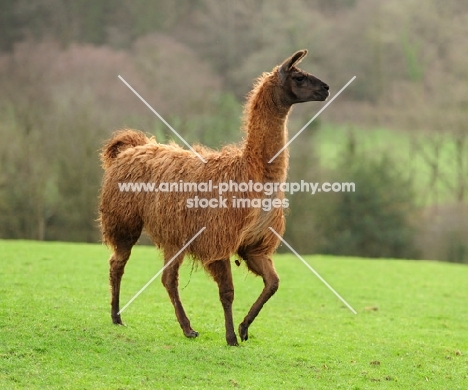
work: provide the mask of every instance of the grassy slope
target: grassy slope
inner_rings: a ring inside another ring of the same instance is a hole
[[[108,251],[100,245],[0,241],[0,389],[26,388],[133,389],[213,388],[362,389],[378,388],[401,389],[468,389],[468,266],[426,262],[351,259],[318,256],[306,257],[309,262],[359,313],[353,316],[294,256],[276,256],[276,264],[282,280],[279,292],[266,306],[251,328],[249,340],[237,348],[225,346],[223,318],[215,284],[199,269],[190,276],[191,266],[184,267],[181,274],[182,297],[194,328],[201,333],[195,341],[184,338],[174,316],[172,307],[158,278],[122,315],[128,327],[117,327],[111,324],[108,311],[107,261]],[[122,302],[126,303],[162,266],[152,247],[137,247],[127,267],[123,285]],[[234,319],[238,324],[261,289],[261,281],[246,272],[243,266],[234,269],[236,289]],[[378,307],[377,311],[364,309],[370,306]]]

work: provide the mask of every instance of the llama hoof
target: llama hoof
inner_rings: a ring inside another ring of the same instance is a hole
[[[118,325],[120,325],[125,326],[125,325],[122,321],[120,315],[115,315],[117,316],[112,316],[112,318],[113,324]]]
[[[236,335],[234,335],[230,337],[226,337],[227,344],[230,346],[237,346],[239,345],[238,342]]]
[[[199,333],[193,330],[188,331],[190,332],[184,332],[185,336],[189,338],[194,338],[198,337]]]
[[[242,342],[243,341],[247,341],[248,339],[248,327],[242,323],[239,326],[239,334]]]

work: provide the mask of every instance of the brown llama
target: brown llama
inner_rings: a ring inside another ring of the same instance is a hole
[[[163,270],[162,281],[174,307],[176,316],[185,336],[197,337],[198,333],[193,329],[181,303],[178,290],[178,271],[185,254],[200,262],[218,285],[220,301],[224,310],[227,344],[238,345],[233,323],[232,308],[234,293],[230,257],[237,254],[251,272],[263,278],[264,288],[237,330],[242,341],[248,340],[248,329],[264,305],[278,289],[279,280],[271,258],[280,242],[269,226],[282,235],[285,229],[282,207],[273,207],[267,211],[260,207],[233,207],[231,199],[277,198],[282,202],[285,195],[280,191],[268,196],[261,192],[243,191],[231,188],[225,207],[212,208],[188,207],[187,199],[194,199],[196,192],[121,192],[118,184],[122,182],[167,183],[226,183],[231,180],[236,183],[280,183],[286,180],[288,165],[288,151],[284,150],[272,163],[267,162],[286,144],[287,136],[286,122],[293,104],[310,101],[324,101],[329,95],[329,85],[295,66],[307,55],[307,50],[300,50],[281,64],[258,78],[245,104],[243,128],[247,137],[239,146],[230,145],[217,152],[196,144],[195,149],[207,162],[202,161],[192,152],[173,144],[158,144],[154,138],[148,138],[141,132],[126,129],[115,133],[103,148],[101,157],[105,171],[101,190],[100,218],[103,241],[114,250],[110,260],[111,316],[114,324],[123,324],[119,312],[119,299],[121,279],[132,249],[144,228],[157,247],[163,248],[165,265],[201,228],[206,227],[205,231],[198,237]],[[205,199],[219,199],[219,192],[213,190],[200,194]]]

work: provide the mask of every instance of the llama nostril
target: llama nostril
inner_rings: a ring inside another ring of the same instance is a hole
[[[329,90],[329,86],[326,84],[324,84],[323,87],[324,89]]]

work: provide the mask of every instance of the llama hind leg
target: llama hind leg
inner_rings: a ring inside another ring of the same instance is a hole
[[[107,243],[113,247],[113,254],[109,261],[110,269],[109,273],[111,293],[111,316],[113,323],[123,325],[120,314],[118,314],[120,310],[120,294],[121,280],[124,273],[125,266],[131,254],[131,250],[138,240],[141,234],[143,225],[141,221],[138,221],[133,224],[125,224],[126,228],[121,228],[121,225],[116,224],[112,225],[107,222],[106,226],[111,225],[113,229],[104,230],[105,232],[103,235]]]
[[[185,336],[190,338],[194,338],[198,336],[198,332],[192,329],[191,325],[180,300],[178,288],[178,273],[180,265],[182,264],[184,255],[182,254],[174,259],[168,267],[164,269],[162,276],[162,282],[167,291],[174,308],[176,316]],[[171,258],[166,251],[164,255],[166,264],[170,261],[172,257]]]
[[[223,307],[225,319],[226,339],[228,345],[237,346],[238,342],[234,329],[232,310],[232,305],[234,298],[234,289],[232,277],[230,259],[223,259],[212,263],[207,266],[208,270],[218,285],[220,301]]]
[[[279,278],[275,270],[272,260],[267,255],[257,255],[253,256],[248,256],[245,259],[247,266],[253,273],[262,277],[264,282],[264,287],[259,297],[254,303],[243,321],[239,326],[239,335],[242,341],[246,341],[248,338],[248,329],[249,327],[261,310],[264,304],[272,297],[279,287]]]
[[[120,293],[121,281],[124,271],[125,266],[130,256],[132,244],[131,246],[129,245],[121,247],[116,247],[113,254],[109,260],[110,266],[110,275],[111,297],[111,317],[114,324],[123,325],[119,312],[120,308]]]

